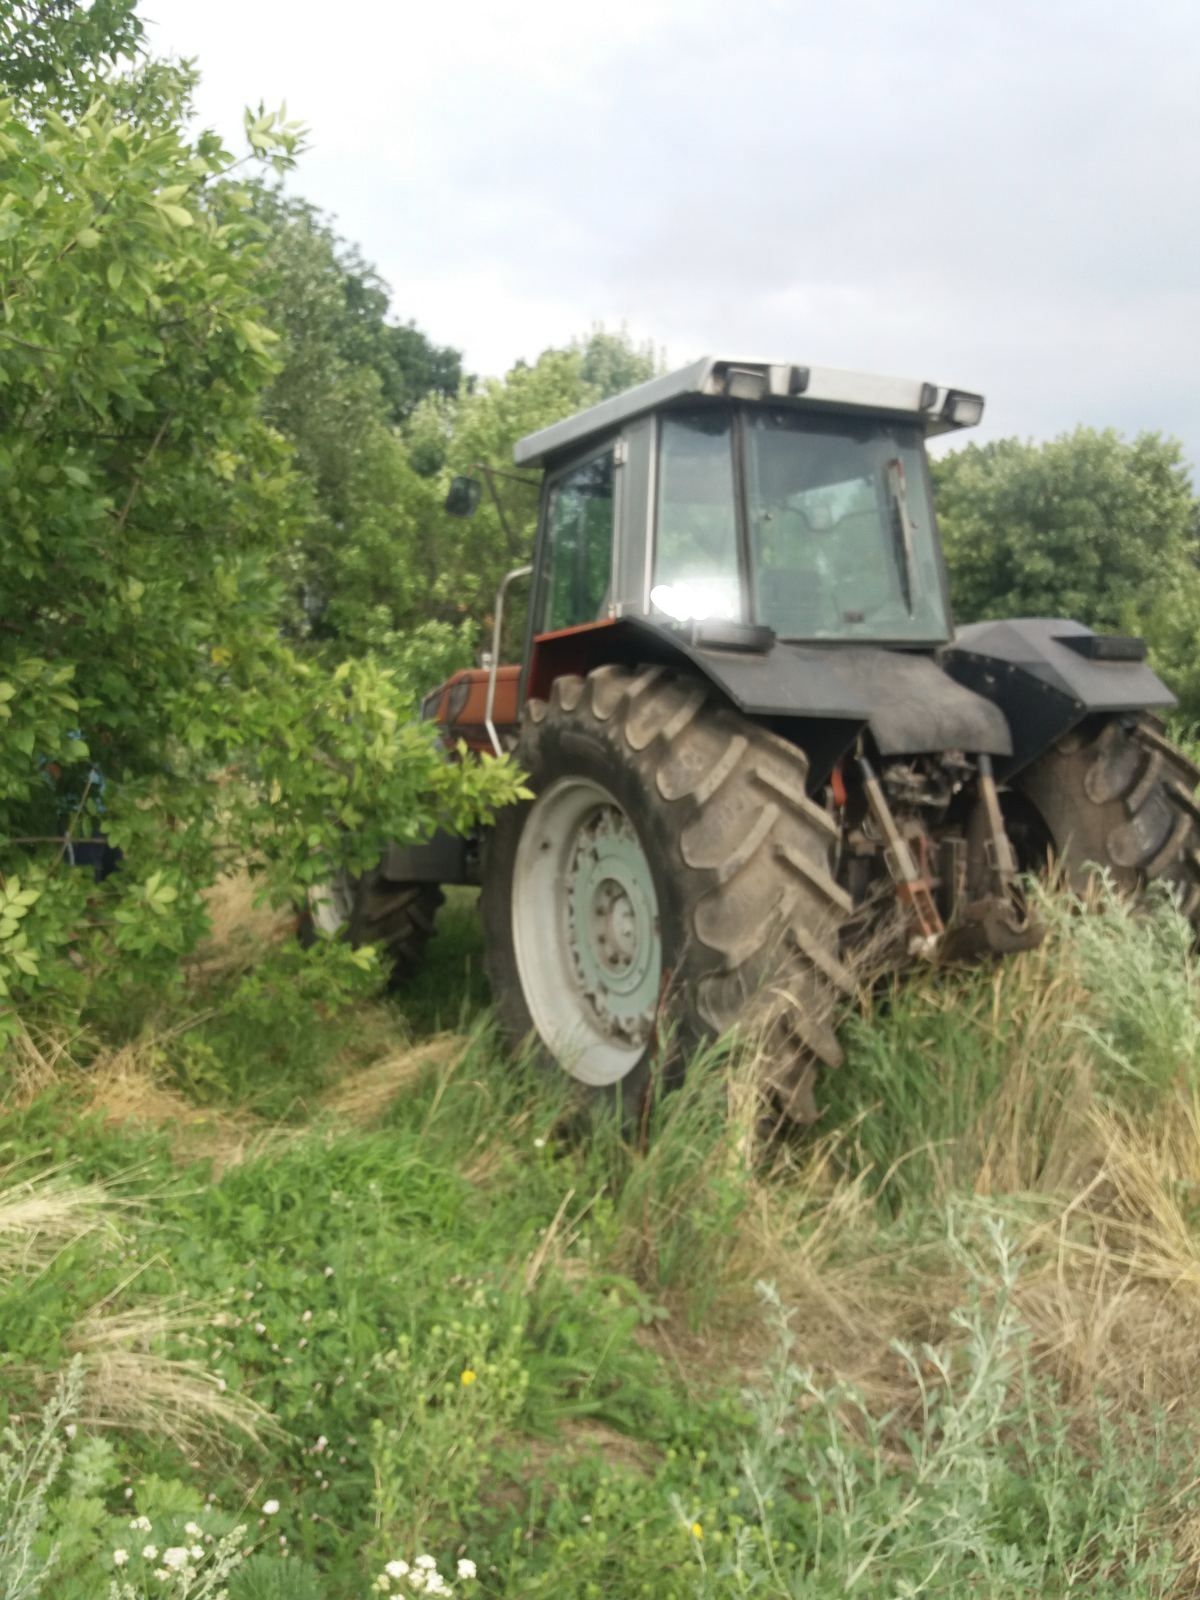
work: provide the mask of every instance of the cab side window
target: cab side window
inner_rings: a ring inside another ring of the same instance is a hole
[[[606,614],[610,594],[614,529],[614,464],[611,450],[571,469],[550,487],[547,515],[547,548],[542,607],[542,631],[552,631],[594,621]]]

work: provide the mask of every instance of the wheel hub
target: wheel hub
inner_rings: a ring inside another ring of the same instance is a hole
[[[570,852],[565,876],[569,954],[579,987],[604,1033],[616,1040],[644,1046],[653,1023],[659,971],[657,906],[647,860],[630,823],[616,805],[600,805],[580,822]]]

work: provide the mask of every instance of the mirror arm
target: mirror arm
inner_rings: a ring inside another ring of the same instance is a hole
[[[538,480],[533,480],[508,473],[479,462],[474,469],[482,474],[487,485],[489,494],[506,537],[507,545],[510,556],[515,556],[518,552],[518,544],[515,534],[506,514],[494,481],[497,476],[531,486],[536,486]]]
[[[533,570],[532,564],[510,570],[503,578],[499,586],[495,605],[491,656],[489,667],[485,709],[485,727],[496,757],[504,754],[493,720],[495,692],[499,660],[504,606],[507,589],[513,581],[529,576]]]

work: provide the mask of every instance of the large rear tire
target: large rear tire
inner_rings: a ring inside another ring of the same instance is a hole
[[[1170,887],[1184,913],[1200,931],[1200,803],[1195,794],[1200,772],[1165,736],[1158,720],[1145,716],[1136,721],[1112,720],[1067,736],[1015,780],[1013,792],[1031,807],[1045,830],[1050,849],[1071,887],[1083,892],[1096,865],[1106,869],[1119,889],[1135,894],[1158,882]]]
[[[814,1070],[841,1060],[832,1023],[855,982],[838,957],[839,932],[851,903],[832,875],[837,825],[806,793],[807,760],[800,750],[721,704],[697,678],[664,669],[605,666],[587,676],[558,678],[549,701],[528,703],[515,758],[529,775],[535,799],[500,813],[485,854],[481,902],[488,973],[501,1023],[513,1044],[535,1037],[543,1055],[596,1095],[619,1096],[627,1112],[638,1108],[649,1085],[651,1060],[671,1029],[673,1071],[695,1045],[743,1020],[770,1031],[767,1085],[789,1118],[812,1120]]]
[[[346,938],[356,947],[369,944],[381,947],[393,986],[411,975],[419,965],[427,942],[433,934],[436,913],[444,898],[441,889],[435,884],[390,881],[377,866],[356,877],[340,872],[334,880],[311,890],[300,922],[301,937],[310,941],[318,932]]]

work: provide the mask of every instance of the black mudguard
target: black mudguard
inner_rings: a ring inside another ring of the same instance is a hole
[[[1131,715],[1144,710],[1168,710],[1177,704],[1175,696],[1146,664],[1144,641],[1098,635],[1084,625],[1064,619],[1015,619],[971,624],[959,631],[953,644],[941,653],[940,664],[956,683],[995,704],[1003,713],[1012,734],[1012,754],[996,763],[997,776],[1006,778],[1021,770],[1086,718],[1098,714]]]
[[[690,665],[748,717],[784,728],[806,745],[818,779],[863,728],[868,728],[882,756],[894,756],[953,749],[1007,758],[1013,749],[1007,723],[999,706],[956,681],[940,667],[933,653],[853,644],[801,644],[775,640],[768,630],[728,625],[677,627],[639,618],[628,618],[567,641],[573,652],[569,670],[583,672],[604,661]]]

